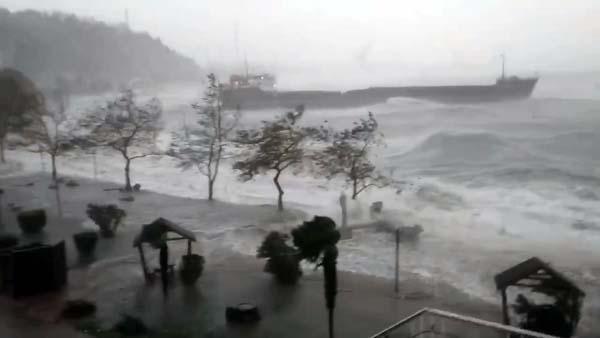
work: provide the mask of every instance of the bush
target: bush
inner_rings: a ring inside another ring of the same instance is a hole
[[[334,245],[340,240],[340,234],[334,221],[327,217],[321,216],[314,216],[312,221],[305,222],[293,230],[292,229],[293,243],[299,249],[301,258],[306,259],[311,262],[317,262],[321,254],[326,247]]]
[[[204,257],[196,254],[189,254],[182,256],[182,263],[180,271],[180,277],[183,283],[187,285],[193,285],[202,274],[205,261]]]
[[[76,247],[81,256],[90,256],[94,252],[98,238],[98,234],[93,231],[84,231],[86,232],[81,232],[73,235],[73,239]]]
[[[35,209],[24,211],[19,213],[17,217],[19,225],[22,231],[26,234],[35,234],[39,233],[46,224],[46,214],[44,209]]]
[[[115,205],[102,205],[88,204],[86,212],[88,216],[95,224],[99,226],[101,235],[104,237],[114,237],[115,232],[117,228],[120,224],[122,219],[126,216],[126,212]]]
[[[290,236],[275,231],[271,231],[265,238],[257,252],[257,257],[262,258],[267,258],[267,261],[265,265],[265,272],[272,273],[278,281],[283,284],[296,284],[299,278],[302,274],[299,264],[300,260],[298,255],[296,249],[286,243]]]

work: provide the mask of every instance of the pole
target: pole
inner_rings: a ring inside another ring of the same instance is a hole
[[[503,54],[501,54],[502,64],[502,71],[501,78],[504,79],[505,77],[505,55]]]
[[[399,251],[400,233],[400,229],[398,228],[395,233],[396,244],[395,249],[395,293],[398,294],[399,292]]]

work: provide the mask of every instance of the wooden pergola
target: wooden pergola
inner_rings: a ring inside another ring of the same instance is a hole
[[[187,240],[187,253],[188,255],[192,253],[192,242],[196,242],[196,237],[194,233],[178,225],[173,222],[163,218],[158,218],[151,223],[143,226],[141,231],[134,240],[133,246],[137,248],[139,252],[142,267],[146,280],[150,280],[151,276],[148,269],[145,257],[143,244],[148,243],[155,246],[160,243],[168,241]],[[180,235],[177,237],[168,237],[168,233],[174,233]]]
[[[563,304],[568,312],[576,316],[576,323],[579,319],[579,313],[585,294],[579,287],[562,274],[557,271],[537,257],[532,257],[500,273],[495,276],[495,283],[498,290],[501,291],[502,300],[503,320],[504,324],[510,325],[510,321],[508,313],[507,294],[508,287],[515,287],[527,289],[531,291],[550,295],[559,296],[567,304]]]

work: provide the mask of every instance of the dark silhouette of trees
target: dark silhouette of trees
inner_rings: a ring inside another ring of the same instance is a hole
[[[340,234],[336,227],[335,222],[327,217],[319,216],[315,216],[312,221],[306,222],[292,230],[293,242],[299,251],[300,257],[316,264],[317,267],[322,266],[324,271],[324,286],[326,305],[328,312],[329,334],[330,338],[334,338],[334,317],[335,301],[337,293],[337,271],[336,267],[338,252],[336,245],[340,238]]]
[[[5,143],[7,134],[11,132],[21,132],[34,121],[34,117],[38,116],[44,113],[44,97],[32,81],[19,71],[12,69],[6,68],[0,70],[0,162],[5,163]]]
[[[302,274],[299,263],[300,263],[300,258],[296,249],[288,244],[287,243],[289,236],[272,230],[266,237],[257,251],[257,258],[267,258],[267,261],[265,265],[265,272],[272,273],[281,284],[295,284]]]
[[[37,83],[46,86],[51,85],[58,76],[64,77],[75,90],[91,92],[117,88],[116,85],[126,85],[133,80],[154,83],[195,80],[201,79],[200,69],[193,60],[179,54],[163,44],[160,40],[145,33],[134,32],[124,26],[110,25],[90,19],[62,13],[47,13],[30,10],[13,12],[0,8],[0,57],[2,63],[25,73]]]
[[[343,176],[347,183],[352,186],[352,199],[356,199],[360,193],[371,187],[383,187],[389,184],[388,178],[377,172],[375,165],[370,161],[371,149],[383,143],[383,135],[378,132],[378,124],[373,114],[369,111],[368,118],[355,122],[351,129],[347,129],[337,132],[332,132],[327,135],[331,143],[321,151],[314,155],[315,161],[320,170],[326,177],[331,178],[337,176]]]
[[[66,111],[69,104],[69,93],[67,88],[63,86],[59,86],[52,90],[47,97],[45,115],[37,114],[33,116],[34,120],[32,124],[26,129],[26,135],[38,145],[36,152],[46,153],[50,156],[52,169],[52,180],[57,181],[57,170],[56,159],[57,157],[74,148],[74,142],[75,138],[72,133],[77,125],[72,121],[69,121],[66,115]]]
[[[298,106],[295,111],[289,112],[271,121],[262,121],[262,126],[256,129],[244,130],[239,130],[236,140],[237,144],[245,147],[246,152],[244,158],[234,163],[233,168],[240,171],[239,177],[244,180],[251,180],[255,175],[268,171],[273,172],[273,180],[278,192],[278,210],[283,211],[283,199],[284,191],[280,182],[281,175],[287,170],[293,168],[299,168],[305,158],[305,143],[312,136],[314,128],[302,127],[298,123],[304,113],[304,107]]]
[[[136,159],[159,154],[154,148],[157,134],[161,127],[160,122],[162,111],[161,102],[155,98],[142,105],[137,102],[135,93],[130,88],[123,91],[116,100],[109,102],[105,106],[98,109],[81,120],[80,125],[90,130],[86,141],[96,146],[103,146],[112,148],[121,154],[125,162],[124,172],[125,176],[125,191],[132,191],[130,172],[131,162]]]
[[[208,184],[208,200],[213,200],[214,186],[218,175],[221,162],[224,156],[225,149],[231,140],[231,135],[239,120],[240,116],[239,111],[225,111],[223,107],[220,84],[214,74],[208,74],[208,87],[206,91],[203,104],[196,103],[192,105],[198,116],[197,127],[188,129],[174,134],[174,139],[169,154],[179,160],[179,167],[185,170],[195,166],[207,178]]]

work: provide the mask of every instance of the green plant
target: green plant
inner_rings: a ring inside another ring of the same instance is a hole
[[[122,220],[126,215],[125,211],[112,204],[108,205],[102,205],[88,204],[86,212],[88,216],[95,224],[99,226],[101,234],[105,237],[113,237],[116,230],[120,224]]]
[[[296,249],[286,243],[290,236],[272,230],[265,238],[262,244],[258,249],[257,254],[257,258],[267,258],[267,261],[265,265],[265,272],[272,273],[281,284],[296,284],[299,278],[302,274],[300,267],[300,260]]]

